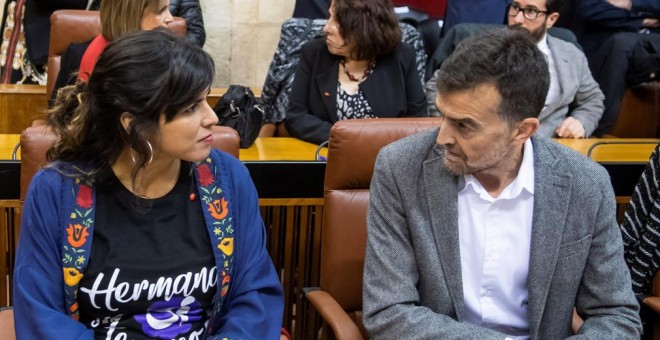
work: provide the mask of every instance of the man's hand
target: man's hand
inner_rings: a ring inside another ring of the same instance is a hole
[[[647,28],[655,28],[660,27],[660,20],[659,20],[655,18],[644,18],[642,22],[642,27]]]
[[[607,0],[607,2],[616,7],[630,11],[632,7],[632,0]]]
[[[580,121],[572,117],[567,117],[562,123],[555,131],[559,138],[585,138],[585,131],[584,127]]]

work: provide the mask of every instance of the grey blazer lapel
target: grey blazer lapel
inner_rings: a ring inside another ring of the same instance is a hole
[[[531,339],[537,337],[556,263],[569,208],[567,204],[571,195],[570,177],[559,169],[559,160],[547,146],[548,141],[541,138],[532,138],[534,149],[535,188],[530,257],[528,284],[528,292],[529,296],[528,305]]]
[[[457,204],[457,177],[446,172],[442,159],[442,146],[436,145],[430,153],[430,157],[423,162],[423,171],[426,196],[434,239],[428,242],[434,242],[441,263],[445,281],[457,316],[458,321],[462,321],[464,307],[458,231]]]
[[[548,45],[553,58],[558,79],[561,97],[561,103],[568,101],[569,103],[573,101],[573,98],[565,98],[569,93],[569,89],[575,84],[573,84],[575,76],[570,74],[571,71],[570,66],[570,60],[569,56],[573,54],[572,51],[566,49],[559,43],[555,42],[558,38],[548,36]]]

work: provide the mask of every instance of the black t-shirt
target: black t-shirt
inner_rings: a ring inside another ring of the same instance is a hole
[[[150,338],[173,339],[201,339],[217,288],[217,271],[212,248],[199,199],[190,202],[189,197],[191,190],[196,190],[190,172],[190,165],[182,161],[181,175],[173,190],[163,197],[155,199],[141,199],[132,194],[115,177],[106,185],[97,186],[95,225],[89,264],[79,287],[78,299],[80,311],[80,321],[94,330],[96,339],[135,339]]]

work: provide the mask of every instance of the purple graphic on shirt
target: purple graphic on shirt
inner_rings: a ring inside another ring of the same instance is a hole
[[[174,338],[178,335],[190,331],[192,324],[202,319],[203,311],[199,302],[191,295],[185,298],[173,297],[168,301],[158,301],[153,303],[146,314],[135,315],[134,319],[141,324],[143,333],[151,337],[165,339],[170,339]]]

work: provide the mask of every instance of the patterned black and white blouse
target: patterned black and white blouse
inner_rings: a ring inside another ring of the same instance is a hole
[[[620,226],[624,245],[624,256],[629,267],[633,286],[633,291],[637,294],[649,294],[652,279],[660,267],[660,209],[660,145],[654,151],[647,166],[634,190],[629,207],[625,214],[624,221]]]
[[[349,94],[342,88],[340,83],[338,81],[337,90],[337,115],[339,120],[341,120],[371,118],[376,118],[368,102],[364,96],[362,90],[360,90],[355,94]]]

